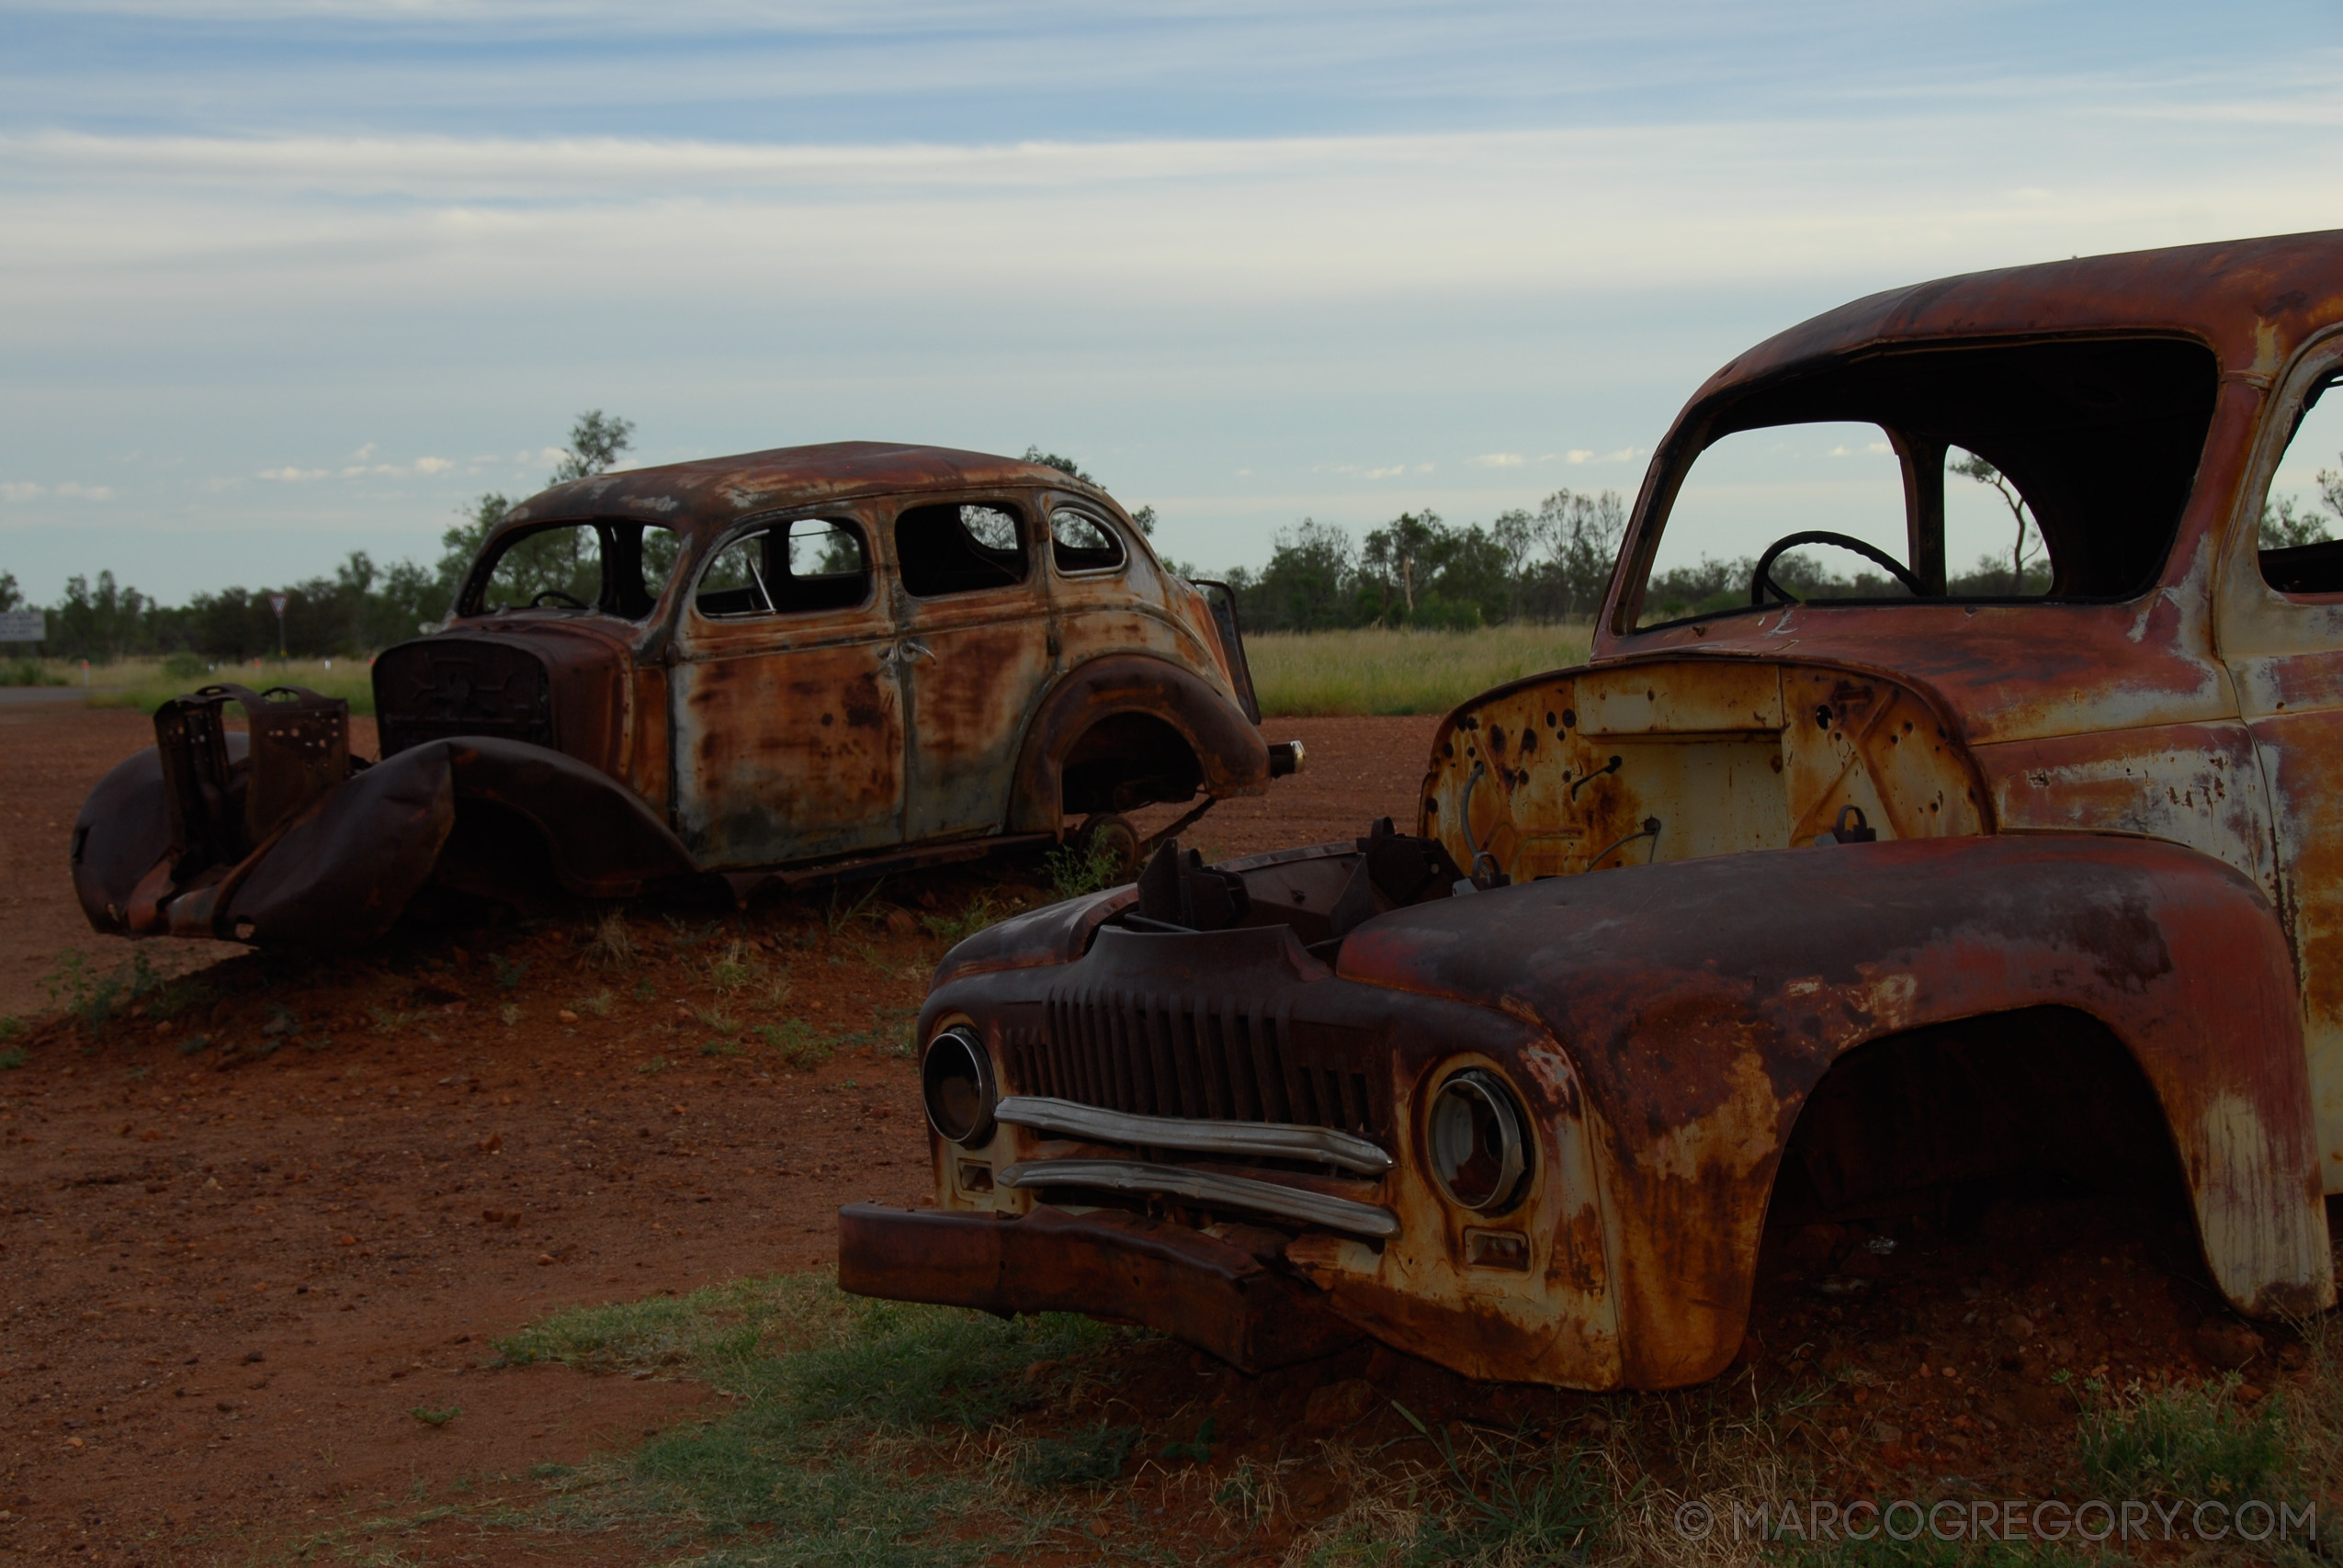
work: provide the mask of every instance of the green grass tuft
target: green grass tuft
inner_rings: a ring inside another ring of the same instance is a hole
[[[2235,1396],[2241,1379],[2234,1373],[2215,1382],[2193,1387],[2134,1388],[2111,1393],[2096,1383],[2086,1384],[2086,1408],[2078,1430],[2078,1456],[2087,1472],[2111,1495],[2193,1498],[2240,1498],[2269,1495],[2269,1483],[2292,1467],[2284,1398],[2275,1394],[2249,1410]]]
[[[972,1313],[848,1297],[821,1277],[791,1276],[740,1280],[683,1296],[572,1309],[496,1344],[507,1363],[560,1361],[590,1371],[687,1374],[730,1397],[728,1412],[662,1433],[628,1457],[594,1462],[574,1476],[548,1476],[562,1489],[547,1506],[574,1519],[654,1516],[694,1521],[709,1538],[701,1562],[730,1564],[941,1564],[983,1561],[1024,1528],[988,1470],[946,1462],[956,1444],[1054,1393],[1057,1383],[1028,1370],[1114,1341],[1123,1333],[1081,1318],[1055,1315],[1006,1322]],[[1076,1457],[1053,1456],[1054,1474],[1102,1466],[1113,1442],[1092,1441]],[[971,1533],[972,1517],[997,1522],[997,1529]]]

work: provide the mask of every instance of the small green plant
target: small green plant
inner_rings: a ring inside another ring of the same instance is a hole
[[[747,985],[755,976],[754,951],[745,942],[735,941],[708,963],[710,984],[719,994],[729,995]]]
[[[123,1003],[141,998],[163,982],[142,953],[134,953],[127,963],[102,976],[92,969],[81,950],[67,947],[59,953],[57,968],[39,981],[53,1006],[93,1029],[107,1023]]]
[[[0,1070],[16,1070],[25,1066],[28,1059],[27,1053],[21,1046],[0,1047]]]
[[[997,922],[1014,911],[1014,906],[999,904],[990,894],[979,893],[956,913],[925,915],[921,919],[929,934],[951,945]]]
[[[444,1427],[462,1412],[460,1407],[451,1406],[436,1410],[418,1405],[408,1412],[414,1419],[436,1428]]]
[[[530,966],[527,961],[511,961],[500,954],[491,954],[496,987],[501,990],[511,991],[519,988]]]
[[[178,1054],[183,1056],[191,1056],[208,1048],[210,1043],[208,1034],[199,1032],[189,1036],[181,1042],[176,1048]]]
[[[664,1055],[656,1055],[638,1064],[635,1070],[639,1073],[648,1076],[654,1076],[666,1070],[670,1065]]]
[[[720,1006],[702,1010],[695,1010],[693,1016],[702,1026],[719,1034],[733,1035],[740,1033],[741,1027],[738,1021]]]
[[[508,1027],[515,1025],[518,1022],[522,1015],[522,1010],[517,1003],[507,1002],[500,1005],[498,1011],[500,1021]]]
[[[425,1015],[420,1011],[397,1011],[379,1006],[368,1009],[373,1032],[379,1034],[395,1033],[422,1021]]]
[[[1070,843],[1046,852],[1042,860],[1053,887],[1062,898],[1078,897],[1117,885],[1125,878],[1125,868],[1114,850],[1103,841],[1087,844]]]
[[[744,1054],[744,1049],[737,1042],[722,1039],[710,1039],[704,1042],[699,1048],[700,1055],[707,1056],[737,1056]]]
[[[555,1479],[572,1476],[577,1473],[575,1467],[557,1462],[544,1462],[533,1466],[528,1473],[535,1479]]]
[[[1160,1456],[1166,1460],[1187,1460],[1200,1464],[1210,1462],[1211,1446],[1216,1427],[1216,1419],[1208,1415],[1201,1424],[1193,1439],[1185,1442],[1176,1440],[1164,1444]]]
[[[196,680],[208,672],[209,663],[202,657],[192,652],[183,650],[169,654],[162,661],[161,669],[164,675],[172,680],[183,682]]]
[[[656,987],[651,981],[645,979],[637,983],[630,992],[631,999],[638,1003],[649,1002],[656,999],[657,992]]]
[[[2116,1495],[2216,1498],[2260,1495],[2290,1461],[2283,1396],[2273,1394],[2250,1410],[2236,1395],[2243,1379],[2233,1372],[2215,1382],[2193,1387],[2175,1385],[2148,1389],[2136,1384],[2116,1393],[2095,1381],[2084,1383],[2085,1409],[2077,1432],[2078,1456],[2087,1472]]]
[[[1142,1434],[1137,1426],[1114,1426],[1103,1421],[1059,1438],[1039,1438],[1016,1465],[1017,1478],[1029,1486],[1045,1487],[1092,1484],[1116,1480]]]
[[[25,1034],[26,1027],[21,1018],[15,1015],[0,1015],[0,1042],[16,1040]]]
[[[776,1025],[758,1025],[754,1032],[791,1069],[812,1072],[834,1055],[835,1043],[816,1034],[802,1019],[792,1017]]]
[[[603,989],[576,999],[572,1005],[574,1010],[582,1014],[598,1019],[606,1018],[610,1013],[614,1005],[612,994],[608,989]]]
[[[673,915],[663,917],[671,931],[671,942],[678,948],[688,949],[696,945],[722,929],[724,922],[720,920],[710,920],[695,931],[689,930],[684,922]]]

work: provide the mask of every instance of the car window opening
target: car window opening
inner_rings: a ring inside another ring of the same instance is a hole
[[[999,504],[939,503],[909,508],[899,515],[894,528],[898,564],[904,590],[916,597],[934,597],[1010,586],[1025,581],[1028,562],[1017,513]]]
[[[1079,510],[1060,506],[1050,513],[1053,559],[1056,570],[1062,574],[1112,571],[1123,566],[1126,558],[1117,533],[1103,521]]]
[[[718,551],[701,576],[693,604],[702,617],[716,618],[798,614],[855,608],[870,599],[871,573],[868,550],[859,527],[849,522],[816,518],[778,524],[738,536]]]
[[[484,569],[476,572],[477,592],[461,612],[468,615],[504,613],[529,609],[593,612],[637,622],[648,617],[656,606],[680,552],[681,536],[666,525],[628,519],[597,519],[548,525],[504,534]]]
[[[1638,628],[1805,600],[1892,604],[1926,600],[2121,599],[2145,591],[2163,570],[2209,428],[2217,384],[2213,355],[2200,344],[2165,338],[1982,346],[1928,345],[1883,353],[1760,387],[1715,410],[1705,429],[1690,425],[1699,447],[1674,459],[1681,478],[1664,515],[1643,525],[1650,563],[1631,598]]]
[[[2295,413],[2290,441],[2275,469],[2260,514],[2258,562],[2266,583],[2282,592],[2301,594],[2343,593],[2343,539],[2337,538],[2337,529],[2343,526],[2343,396],[2325,397],[2343,378],[2343,370],[2336,370],[2314,382]],[[2308,499],[2300,492],[2306,486],[2315,492]]]

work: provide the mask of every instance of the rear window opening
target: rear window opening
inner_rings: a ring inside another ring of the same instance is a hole
[[[680,553],[681,536],[667,526],[629,518],[549,524],[504,534],[474,571],[462,615],[498,614],[529,609],[595,613],[640,622],[656,607]]]
[[[2339,369],[2314,383],[2295,414],[2292,432],[2276,469],[2260,514],[2258,561],[2266,583],[2291,595],[2343,593],[2343,540],[2336,536],[2343,525],[2343,394],[2334,391],[2343,374]]]
[[[1050,513],[1053,562],[1060,575],[1111,571],[1124,566],[1126,556],[1118,536],[1111,525],[1083,511],[1060,506]]]
[[[1005,504],[938,503],[910,508],[900,514],[895,525],[895,547],[903,590],[915,596],[934,597],[1012,586],[1026,581],[1027,558],[1020,516]]]
[[[860,606],[870,599],[872,580],[869,554],[860,528],[850,522],[827,519],[799,519],[758,529],[736,537],[719,549],[702,574],[693,602],[697,614],[707,618],[733,618],[847,609]]]
[[[2124,599],[2153,585],[2168,553],[2209,428],[2217,378],[2213,355],[2193,341],[2136,339],[1893,350],[1730,395],[1666,454],[1665,513],[1644,521],[1637,535],[1646,567],[1628,603],[1637,628],[1797,602],[1892,604],[1928,600]]]

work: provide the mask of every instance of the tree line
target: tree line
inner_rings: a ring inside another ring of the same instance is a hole
[[[1406,512],[1357,541],[1343,528],[1307,518],[1276,534],[1267,563],[1225,573],[1248,630],[1300,632],[1372,626],[1458,629],[1501,623],[1587,620],[1595,614],[1608,587],[1627,519],[1620,492],[1557,490],[1534,509],[1507,510],[1488,524],[1451,525],[1433,511]],[[62,600],[47,608],[49,637],[37,650],[49,657],[96,662],[185,653],[220,660],[245,660],[283,651],[296,657],[362,657],[419,634],[445,616],[481,545],[515,502],[495,491],[481,495],[443,535],[437,561],[380,564],[357,550],[331,573],[271,588],[231,588],[166,606],[108,572],[69,579]],[[2014,543],[2008,556],[1985,556],[1947,584],[1954,596],[1986,597],[2045,592],[2050,571],[2024,499],[1989,465],[1970,456],[1952,469],[1996,491],[2011,513]],[[1703,558],[1655,572],[1646,601],[1660,619],[1746,604],[1754,558]],[[579,416],[549,485],[603,473],[631,447],[632,422],[593,410]],[[2306,510],[2288,497],[2264,509],[2264,548],[2327,540],[2330,522],[2343,516],[2343,476],[2320,473],[2320,502]],[[1801,551],[1776,561],[1772,577],[1802,598],[1896,596],[1901,587],[1866,569],[1844,576]],[[1091,480],[1073,459],[1033,446],[1024,458]],[[0,611],[28,607],[14,574],[0,572]],[[1153,507],[1132,513],[1145,533],[1156,530]],[[270,600],[286,599],[281,624]]]

